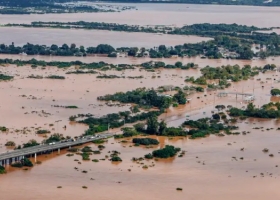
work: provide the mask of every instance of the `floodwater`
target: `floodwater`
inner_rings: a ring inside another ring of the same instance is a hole
[[[278,20],[280,11],[280,7],[265,7],[243,6],[204,5],[186,4],[120,4],[123,5],[134,6],[138,8],[138,12],[134,10],[117,13],[92,13],[70,14],[59,14],[37,15],[1,15],[0,20],[0,24],[13,23],[29,23],[33,21],[59,21],[63,22],[74,21],[90,21],[127,24],[136,25],[171,25],[182,26],[188,24],[188,25],[198,23],[234,23],[252,26],[253,25],[263,27],[276,27],[280,25]]]
[[[144,155],[154,150],[140,147],[129,147],[131,143],[119,143],[112,138],[105,144],[106,148],[101,155],[92,155],[92,159],[104,158],[108,151],[116,150],[121,152],[122,163],[114,164],[107,160],[96,163],[90,161],[77,164],[74,159],[81,160],[81,156],[67,157],[65,150],[58,157],[56,152],[50,155],[38,156],[37,160],[44,162],[27,171],[8,168],[8,174],[0,176],[0,190],[2,197],[8,200],[14,200],[20,197],[24,200],[65,199],[74,200],[79,198],[86,199],[92,199],[92,195],[98,199],[167,199],[205,199],[210,200],[226,198],[232,200],[237,198],[248,199],[253,198],[259,200],[266,198],[277,199],[279,172],[275,166],[280,164],[278,143],[279,133],[275,130],[264,132],[260,130],[250,130],[254,127],[260,126],[277,128],[278,122],[274,120],[268,120],[262,121],[254,120],[249,123],[238,123],[242,130],[253,132],[245,135],[219,137],[215,136],[197,140],[159,138],[161,142],[161,148],[165,144],[171,144],[188,151],[183,158],[176,158],[165,161],[154,161],[156,166],[143,170],[141,164],[133,163],[130,158]],[[96,100],[97,96],[130,90],[140,87],[156,88],[163,85],[186,86],[184,80],[186,76],[200,76],[199,70],[171,70],[161,69],[154,72],[139,71],[139,69],[121,72],[112,70],[101,73],[129,76],[136,76],[143,75],[144,79],[97,79],[95,75],[65,75],[66,72],[74,69],[59,69],[52,67],[32,69],[28,67],[2,66],[0,70],[4,74],[15,75],[15,80],[0,83],[0,114],[1,126],[5,126],[10,129],[8,133],[1,133],[0,144],[1,152],[10,150],[3,145],[8,141],[12,140],[19,144],[26,142],[31,139],[41,141],[45,138],[35,135],[35,128],[39,127],[66,135],[76,136],[82,134],[87,127],[80,124],[70,124],[68,120],[69,116],[81,113],[92,113],[97,116],[129,109],[129,104],[122,107],[115,106],[110,107]],[[216,97],[218,91],[193,94],[191,103],[175,108],[169,109],[167,113],[160,116],[171,126],[178,126],[185,120],[187,114],[193,119],[210,116],[214,106],[218,104],[233,105],[239,107],[246,106],[240,97],[236,100],[235,96],[220,98]],[[273,87],[280,86],[271,80],[279,78],[277,72],[264,73],[253,79],[235,84],[227,90],[232,91],[254,92],[257,98],[256,105],[261,105],[270,101],[269,90]],[[30,74],[47,76],[53,74],[66,76],[66,80],[30,79],[26,78]],[[76,105],[80,109],[55,108],[51,105]],[[262,148],[268,148],[276,156],[272,158],[262,152]],[[151,166],[153,161],[142,161],[146,165]],[[176,191],[177,186],[183,188],[182,192]],[[67,130],[62,129],[63,125],[67,125]],[[243,153],[239,148],[246,148]],[[73,169],[78,166],[79,172]],[[260,173],[264,173],[264,177],[260,177]],[[56,186],[63,186],[59,190]],[[89,171],[85,174],[80,171]],[[261,78],[262,83],[256,79]],[[93,149],[98,148],[92,144]],[[87,186],[88,190],[81,187]]]
[[[73,43],[79,46],[83,45],[83,46],[87,47],[92,46],[96,46],[100,44],[107,44],[111,45],[116,48],[119,47],[139,47],[152,48],[163,44],[167,46],[171,46],[180,45],[186,43],[196,43],[204,41],[208,41],[212,39],[211,38],[195,36],[189,36],[171,35],[163,34],[163,35],[148,33],[138,33],[118,32],[114,31],[92,30],[61,29],[39,28],[29,28],[7,27],[1,27],[0,30],[1,40],[0,38],[0,43],[9,44],[14,42],[16,46],[22,46],[27,43],[45,45],[50,45],[54,44],[61,45],[65,44],[65,43],[69,45]]]
[[[145,199],[160,200],[202,199],[210,200],[225,199],[233,200],[240,199],[254,199],[259,200],[268,199],[277,200],[280,194],[278,188],[280,175],[279,170],[279,145],[280,135],[276,130],[264,131],[252,129],[253,127],[262,126],[266,128],[274,127],[280,124],[273,120],[269,121],[252,120],[250,124],[240,123],[241,131],[251,131],[248,135],[228,136],[222,137],[212,136],[200,140],[156,138],[161,141],[161,146],[169,143],[186,151],[185,157],[170,159],[165,161],[143,161],[144,165],[151,166],[147,169],[142,169],[142,165],[131,161],[132,157],[141,157],[154,149],[139,147],[130,147],[131,143],[117,143],[120,141],[111,139],[103,145],[107,146],[100,155],[92,155],[90,159],[99,159],[104,158],[108,151],[115,150],[121,152],[120,156],[124,162],[113,164],[107,160],[96,163],[91,161],[83,161],[79,165],[74,159],[82,160],[78,154],[68,158],[63,151],[58,157],[57,152],[37,158],[43,163],[27,171],[21,170],[11,170],[8,174],[0,176],[0,190],[4,199],[10,200],[21,199],[25,200],[29,199],[36,200],[46,199],[69,200],[81,199],[88,200],[93,198],[98,199],[132,199],[136,200]],[[262,153],[263,148],[269,148],[269,153]],[[178,186],[184,191],[175,191]],[[96,145],[89,144],[96,151]],[[84,169],[88,173],[81,173]],[[81,187],[88,186],[87,190]],[[275,157],[270,157],[271,152]],[[57,186],[63,186],[59,190]],[[244,147],[244,151],[239,150]]]
[[[144,57],[140,58],[132,57],[123,57],[113,58],[101,56],[92,56],[82,57],[68,56],[70,57],[56,56],[24,55],[20,55],[0,54],[0,59],[4,59],[7,58],[11,59],[30,60],[32,59],[43,60],[47,62],[54,61],[68,62],[73,61],[80,61],[86,63],[98,62],[102,61],[111,64],[140,64],[151,61],[161,61],[167,64],[175,64],[178,60],[184,64],[191,63],[196,63],[199,67],[212,66],[233,65],[237,64],[241,66],[247,65],[256,66],[263,66],[267,64],[276,64],[280,63],[280,57],[271,57],[264,60],[257,59],[249,60],[225,59],[205,59],[198,57],[193,57],[187,58],[189,57],[180,58],[182,57],[172,58],[154,58]]]
[[[122,163],[112,163],[107,160],[96,163],[91,161],[78,163],[73,159],[81,160],[81,156],[68,157],[65,150],[58,156],[56,151],[51,154],[36,157],[43,163],[26,171],[7,167],[8,174],[0,175],[0,187],[1,199],[10,200],[40,200],[55,199],[59,200],[94,199],[106,200],[113,199],[123,199],[180,200],[184,199],[223,200],[250,199],[261,200],[265,199],[278,200],[280,195],[278,188],[280,175],[279,170],[280,163],[279,152],[279,120],[248,119],[237,124],[240,128],[239,132],[246,131],[251,133],[221,137],[215,136],[194,140],[186,138],[173,138],[155,137],[160,140],[160,145],[154,148],[134,147],[130,142],[124,143],[112,138],[105,144],[105,148],[100,155],[92,155],[91,160],[104,158],[108,151],[116,150],[121,152]],[[33,139],[41,141],[45,138],[35,134],[37,128],[49,130],[53,133],[60,133],[74,137],[80,135],[88,128],[84,125],[68,122],[71,115],[91,113],[98,116],[129,109],[131,105],[108,106],[103,102],[96,101],[98,96],[136,89],[140,87],[155,88],[165,85],[171,85],[183,87],[189,84],[183,81],[188,76],[200,77],[199,70],[160,69],[155,72],[148,72],[144,70],[126,70],[122,72],[111,70],[102,73],[123,76],[144,76],[144,79],[97,79],[95,74],[76,75],[64,73],[74,69],[58,69],[54,67],[31,69],[31,66],[19,67],[11,66],[0,66],[0,73],[16,76],[13,81],[0,82],[0,126],[7,126],[10,130],[5,133],[1,132],[0,143],[0,152],[11,151],[3,145],[11,140],[21,144]],[[0,15],[0,23],[27,23],[33,21],[98,21],[145,25],[150,24],[181,25],[197,23],[234,23],[264,27],[280,25],[278,21],[280,8],[270,7],[230,6],[171,4],[125,4],[138,6],[139,11],[127,11],[119,13],[102,13],[29,15],[24,16],[10,15]],[[165,36],[141,33],[123,33],[104,31],[69,30],[43,29],[0,28],[1,42],[8,43],[15,42],[17,46],[28,42],[32,43],[49,44],[76,43],[77,45],[92,46],[103,42],[114,45],[149,46],[163,43],[173,45],[202,39],[198,37]],[[225,97],[217,97],[218,91],[190,94],[191,101],[186,105],[168,109],[160,118],[165,120],[169,126],[180,126],[187,118],[196,119],[209,116],[217,104],[231,105],[241,108],[247,105],[241,96],[229,95]],[[102,61],[115,64],[123,63],[130,64],[138,64],[152,60],[174,64],[177,60],[186,63],[193,62],[201,67],[232,64],[259,66],[272,63],[279,65],[280,57],[249,61],[239,60],[188,58],[156,59],[144,58],[111,58],[94,56],[82,57],[68,57],[0,55],[0,59],[7,58],[27,60],[32,58],[49,61],[71,61],[80,60],[87,63]],[[278,72],[267,72],[250,80],[234,83],[225,91],[251,93],[256,96],[255,105],[258,107],[271,101],[279,101],[279,98],[273,98],[268,94],[272,88],[279,88],[279,84],[273,81],[279,79]],[[131,157],[140,157],[165,144],[171,144],[186,151],[185,157],[154,161],[143,160],[143,164],[132,162]],[[31,74],[46,76],[55,74],[65,76],[66,80],[32,79],[25,78]],[[55,105],[65,106],[76,105],[79,109],[69,109],[53,107]],[[269,153],[262,153],[263,148],[269,148]],[[88,144],[96,151],[97,145]],[[183,188],[183,191],[176,191],[176,187]],[[148,165],[149,169],[143,169],[142,165]],[[252,129],[255,127],[265,127],[262,129]],[[109,130],[116,133],[120,130]],[[89,173],[81,173],[84,169]],[[63,186],[59,190],[56,186]],[[88,190],[81,187],[87,186]]]

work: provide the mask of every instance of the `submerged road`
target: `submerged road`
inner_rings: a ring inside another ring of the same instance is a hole
[[[12,162],[18,161],[25,156],[33,155],[33,153],[36,157],[36,154],[55,150],[59,150],[65,148],[79,145],[97,140],[101,139],[105,139],[114,135],[115,134],[109,133],[104,134],[95,136],[86,136],[78,139],[74,141],[61,142],[57,142],[53,144],[43,144],[31,147],[14,150],[9,152],[3,153],[0,154],[0,165],[9,164],[14,163]]]

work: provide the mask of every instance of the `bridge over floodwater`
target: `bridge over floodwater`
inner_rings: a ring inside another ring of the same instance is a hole
[[[31,147],[14,150],[9,152],[3,153],[0,154],[0,165],[5,166],[3,165],[8,165],[21,160],[22,159],[26,156],[32,156],[34,155],[36,161],[36,158],[37,154],[41,154],[57,150],[60,152],[60,149],[69,148],[73,146],[75,146],[83,144],[97,140],[101,139],[105,139],[114,135],[115,134],[109,133],[108,133],[100,135],[96,136],[86,136],[81,138],[74,141],[60,142],[55,142],[57,143],[51,145],[49,144],[43,144]]]

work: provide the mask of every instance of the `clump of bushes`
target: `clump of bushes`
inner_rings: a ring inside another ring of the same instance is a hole
[[[48,130],[39,130],[35,133],[38,134],[47,134],[51,132]]]
[[[152,152],[152,155],[157,158],[166,158],[173,157],[182,149],[178,148],[173,147],[175,146],[170,145],[166,145],[163,149],[156,150]]]
[[[115,156],[111,158],[111,161],[114,162],[122,162],[122,159],[120,157],[116,156]]]
[[[83,152],[82,155],[82,159],[85,160],[90,160],[89,154],[90,156],[90,154],[86,152]]]
[[[33,163],[27,158],[22,159],[20,162],[17,162],[10,165],[13,167],[18,167],[16,168],[27,167],[33,167]]]
[[[50,75],[44,78],[53,79],[65,79],[65,77],[63,76],[54,75]]]
[[[142,145],[158,145],[159,143],[159,141],[155,139],[151,138],[135,138],[131,141],[134,143],[136,143]]]
[[[91,147],[87,146],[85,146],[81,151],[85,153],[92,152],[92,151]]]
[[[16,146],[15,142],[12,141],[9,141],[4,145],[10,147]]]
[[[6,172],[5,168],[4,167],[0,165],[0,174],[5,174]]]
[[[150,152],[148,155],[147,153],[144,157],[147,159],[153,159],[154,158],[152,154]]]
[[[9,129],[4,126],[0,126],[0,131],[4,132],[9,131],[7,130]]]

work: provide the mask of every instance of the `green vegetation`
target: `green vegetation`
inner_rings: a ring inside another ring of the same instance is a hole
[[[85,132],[85,135],[93,135],[100,132],[107,131],[109,127],[108,126],[109,124],[111,128],[118,128],[124,125],[124,122],[129,123],[134,123],[138,121],[142,121],[147,119],[150,116],[155,115],[157,116],[161,114],[161,112],[157,111],[143,112],[139,114],[135,115],[131,115],[131,111],[126,111],[122,112],[109,114],[105,116],[97,118],[90,114],[84,115],[85,114],[81,114],[74,116],[70,116],[70,120],[74,121],[81,117],[85,117],[87,119],[84,119],[77,122],[82,123],[89,125],[89,129]]]
[[[95,78],[111,79],[118,78],[126,78],[123,76],[111,75],[107,75],[105,74],[103,75],[99,75]]]
[[[232,134],[231,130],[235,130],[239,127],[227,125],[219,122],[219,120],[212,120],[208,118],[202,118],[195,121],[193,120],[188,120],[183,123],[184,126],[188,126],[193,128],[186,133],[192,137],[189,138],[193,139],[202,137],[206,137],[207,135],[214,134],[218,134],[222,131],[223,131],[227,134]]]
[[[27,76],[27,78],[36,79],[43,79],[45,77],[38,75],[32,75],[34,74]]]
[[[173,47],[167,47],[164,45],[148,49],[135,47],[130,48],[126,47],[115,49],[111,45],[103,46],[101,51],[97,51],[98,47],[90,47],[85,50],[84,48],[69,48],[60,47],[58,51],[54,49],[52,53],[58,54],[84,56],[87,54],[106,54],[112,57],[117,57],[117,52],[125,52],[129,56],[141,57],[145,56],[149,56],[152,58],[167,58],[175,56],[183,57],[186,56],[199,56],[217,59],[222,58],[251,59],[255,56],[263,59],[269,56],[275,56],[280,55],[279,45],[280,43],[280,36],[275,33],[270,33],[272,34],[256,32],[259,31],[273,30],[273,27],[267,28],[260,28],[252,26],[248,26],[233,24],[211,24],[207,23],[201,24],[195,24],[176,28],[168,26],[157,26],[151,27],[103,23],[95,22],[81,22],[34,22],[30,24],[7,24],[6,26],[42,27],[65,28],[73,28],[96,29],[122,31],[137,32],[148,32],[168,34],[187,35],[195,35],[214,38],[214,40],[192,44],[187,44],[177,45]],[[14,50],[30,54],[30,51],[26,51],[25,48],[16,47],[10,48],[12,45],[5,47],[3,51],[0,47],[0,53],[6,53],[10,51],[14,52]],[[45,55],[44,53],[50,54],[50,47],[41,47],[36,47],[36,51],[31,51],[31,52],[36,54]],[[255,54],[251,48],[253,44],[258,45],[258,50]],[[186,67],[179,64],[176,68],[181,67]],[[167,67],[173,68],[171,65]],[[32,44],[26,44],[29,46]]]
[[[34,65],[43,67],[50,66],[61,68],[68,68],[72,66],[79,67],[79,69],[78,70],[70,71],[66,72],[66,74],[96,74],[99,72],[92,70],[94,69],[98,69],[103,71],[107,70],[114,69],[119,71],[129,69],[135,69],[135,67],[139,67],[143,68],[147,70],[151,70],[156,69],[161,67],[168,68],[177,68],[176,65],[177,66],[181,66],[181,64],[177,64],[182,62],[176,62],[173,66],[175,67],[166,67],[171,65],[168,65],[163,62],[153,62],[138,64],[116,64],[116,65],[103,62],[84,63],[80,61],[73,61],[67,62],[53,61],[47,62],[43,60],[38,60],[34,59],[28,60],[9,59],[5,58],[6,59],[0,59],[0,65],[12,64],[15,65],[19,66]],[[177,67],[181,69],[183,69],[195,68],[198,66],[192,63],[188,63],[188,64],[184,66],[191,66],[186,68],[182,67]],[[43,76],[35,75],[30,75],[26,78],[40,79],[44,78]],[[127,78],[133,79],[137,79],[144,78],[143,76],[128,76]]]
[[[153,159],[154,157],[150,152],[148,155],[147,153],[144,157],[147,159]]]
[[[92,141],[92,143],[97,144],[102,144],[106,141],[105,140],[99,139],[100,140],[96,140]]]
[[[44,78],[53,79],[65,79],[65,77],[63,76],[54,75],[50,75]]]
[[[51,132],[48,130],[39,130],[35,133],[38,134],[47,134]]]
[[[0,14],[11,15],[20,15],[39,14],[62,13],[87,13],[110,12],[119,12],[127,10],[135,9],[135,7],[129,6],[122,6],[118,5],[118,6],[103,4],[89,4],[85,2],[79,2],[71,1],[73,2],[62,0],[46,0],[42,1],[30,0],[26,1],[18,0],[9,1],[1,0],[0,3],[1,8],[0,9]]]
[[[8,131],[8,128],[4,126],[0,126],[0,131],[4,132]]]
[[[28,142],[23,144],[23,148],[26,148],[39,145],[39,143],[35,140],[33,139]]]
[[[7,142],[6,142],[5,146],[12,147],[16,146],[16,143],[13,141],[9,141]]]
[[[90,156],[89,158],[90,154],[87,152],[83,152],[82,155],[82,159],[85,160],[90,160]]]
[[[158,121],[157,116],[152,116],[147,119],[147,129],[143,131],[145,132],[145,133],[153,135],[171,136],[186,136],[187,134],[187,132],[180,127],[174,128],[176,127],[167,127],[166,123],[163,121],[162,120],[159,124]]]
[[[132,142],[135,143],[142,145],[158,145],[159,143],[159,141],[155,139],[151,138],[133,138]]]
[[[92,152],[92,151],[91,147],[87,146],[86,146],[80,151],[84,152],[89,153],[87,152]]]
[[[114,138],[117,139],[129,137],[131,137],[135,136],[139,134],[135,129],[136,128],[127,127],[125,127],[121,129],[123,132],[123,134],[115,135]]]
[[[200,85],[206,85],[210,89],[222,89],[227,88],[231,85],[230,81],[237,82],[243,80],[247,80],[259,74],[259,72],[265,72],[265,71],[274,69],[274,65],[266,65],[263,67],[256,67],[252,68],[250,65],[246,65],[243,67],[238,66],[240,65],[226,65],[228,66],[215,67],[205,66],[207,67],[201,69],[202,76],[201,76],[196,79],[193,77],[188,77],[185,81]],[[208,84],[208,80],[217,80],[218,84],[216,85],[212,84]]]
[[[270,92],[272,96],[276,96],[280,95],[280,89],[275,89],[277,88],[274,89],[273,88]]]
[[[0,81],[6,81],[11,80],[15,77],[12,76],[1,74],[0,75]]]
[[[4,167],[0,165],[0,174],[5,174],[6,172],[5,168]]]
[[[27,167],[33,167],[33,163],[27,158],[22,159],[20,162],[17,162],[10,165],[13,167],[18,167],[16,168]]]
[[[82,70],[77,70],[73,71],[70,71],[65,74],[96,74],[99,73],[93,70],[84,71]]]
[[[111,161],[114,162],[122,162],[122,159],[120,157],[116,156],[115,156],[111,158]]]
[[[65,139],[65,138],[62,134],[56,133],[53,134],[48,138],[44,141],[44,143],[49,144],[49,143],[58,142]]]
[[[268,1],[258,0],[253,0],[255,1],[249,0],[238,0],[234,1],[216,0],[215,1],[209,0],[199,0],[201,1],[193,0],[184,0],[166,1],[162,1],[151,0],[153,1],[147,0],[118,0],[114,2],[136,3],[173,3],[192,4],[205,4],[224,5],[242,5],[261,6],[280,6],[280,2],[278,0],[272,1],[266,2]],[[108,0],[100,0],[105,2]]]
[[[256,108],[254,104],[252,103],[250,103],[248,104],[246,109],[244,110],[236,108],[231,108],[229,111],[229,115],[233,117],[247,117],[266,118],[279,118],[280,116],[280,103],[278,102],[275,103],[271,102],[267,104],[265,104],[260,108]]]
[[[192,68],[198,68],[196,67],[198,66],[193,63],[189,63],[185,65],[183,65],[183,63],[179,61],[177,62],[173,65],[169,64],[165,64],[164,62],[160,61],[149,61],[151,62],[142,63],[140,66],[147,70],[148,69],[167,68],[165,69],[182,69],[186,70]]]
[[[110,94],[104,96],[98,97],[98,100],[113,101],[118,101],[122,103],[134,103],[146,108],[156,107],[160,109],[165,109],[169,107],[171,105],[172,99],[169,97],[157,94],[155,90],[149,90],[145,88],[138,88],[138,89],[124,93],[125,92],[119,92],[112,95],[108,95]]]
[[[52,107],[59,107],[69,109],[78,109],[78,106],[73,105],[65,106],[56,105],[52,105]]]
[[[173,157],[182,149],[178,148],[173,147],[175,146],[170,145],[166,145],[163,149],[156,150],[152,152],[153,157],[160,158],[166,158]]]

